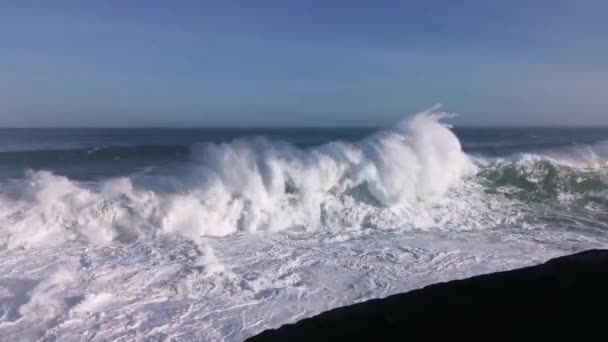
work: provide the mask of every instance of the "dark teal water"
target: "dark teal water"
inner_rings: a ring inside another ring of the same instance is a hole
[[[271,140],[285,141],[303,148],[338,141],[355,142],[375,132],[376,128],[284,128],[262,129],[170,129],[144,128],[140,129],[42,128],[0,128],[0,178],[12,178],[21,177],[26,169],[44,169],[82,180],[110,177],[149,170],[150,172],[188,161],[190,157],[190,148],[193,144],[209,142],[220,143],[242,138],[263,136]],[[590,146],[608,139],[608,128],[465,128],[457,127],[453,130],[459,138],[465,152],[473,156],[494,158],[523,153],[540,153],[578,146]]]

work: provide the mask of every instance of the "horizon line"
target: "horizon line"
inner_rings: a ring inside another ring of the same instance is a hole
[[[118,130],[125,129],[173,129],[177,130],[198,129],[216,129],[221,130],[225,129],[242,130],[264,130],[287,129],[378,129],[389,128],[393,125],[371,125],[367,126],[359,125],[350,125],[339,126],[253,126],[249,127],[243,126],[0,126],[0,129],[92,129],[114,129]],[[543,125],[539,124],[523,125],[502,125],[496,124],[484,125],[475,124],[477,125],[465,124],[460,125],[454,124],[448,124],[453,128],[485,128],[489,129],[496,128],[571,128],[608,129],[608,124],[587,124],[565,125],[558,124],[556,125]]]

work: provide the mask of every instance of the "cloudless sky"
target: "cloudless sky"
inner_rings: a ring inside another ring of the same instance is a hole
[[[324,0],[110,1],[0,1],[0,126],[359,126],[388,124],[408,114],[442,102],[446,111],[461,113],[455,124],[474,125],[607,125],[608,117],[608,0],[491,0],[333,1]]]

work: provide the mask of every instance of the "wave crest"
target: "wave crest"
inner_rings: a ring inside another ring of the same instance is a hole
[[[592,198],[608,189],[608,165],[601,154],[593,146],[580,146],[582,147],[571,148],[548,152],[542,155],[538,154],[523,154],[510,159],[500,159],[496,161],[484,162],[478,175],[491,192],[499,192],[520,200],[541,202],[559,199],[584,199],[589,196]]]
[[[312,229],[330,221],[340,220],[347,201],[351,215],[356,215],[358,206],[374,206],[384,208],[437,201],[464,176],[475,172],[475,166],[463,151],[458,139],[441,120],[448,114],[438,112],[438,106],[398,123],[391,129],[381,131],[357,143],[335,142],[312,149],[300,149],[286,143],[271,141],[265,138],[243,139],[221,144],[209,143],[192,145],[192,162],[186,171],[177,173],[171,180],[175,191],[167,192],[155,191],[153,186],[135,186],[137,182],[130,178],[113,179],[102,184],[84,185],[45,171],[29,172],[26,178],[26,191],[17,192],[16,198],[0,197],[0,221],[4,227],[2,240],[11,248],[46,243],[58,243],[81,238],[101,243],[141,234],[174,233],[194,238],[207,235],[218,236],[230,234],[237,231],[280,230],[296,226]]]

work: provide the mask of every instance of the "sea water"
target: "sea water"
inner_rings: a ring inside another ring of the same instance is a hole
[[[408,117],[388,128],[208,129],[0,129],[0,339],[13,341],[48,340],[123,340],[238,341],[267,329],[293,322],[332,308],[413,289],[433,283],[539,263],[550,258],[608,244],[608,128],[495,128],[449,127],[450,116],[435,109]]]

